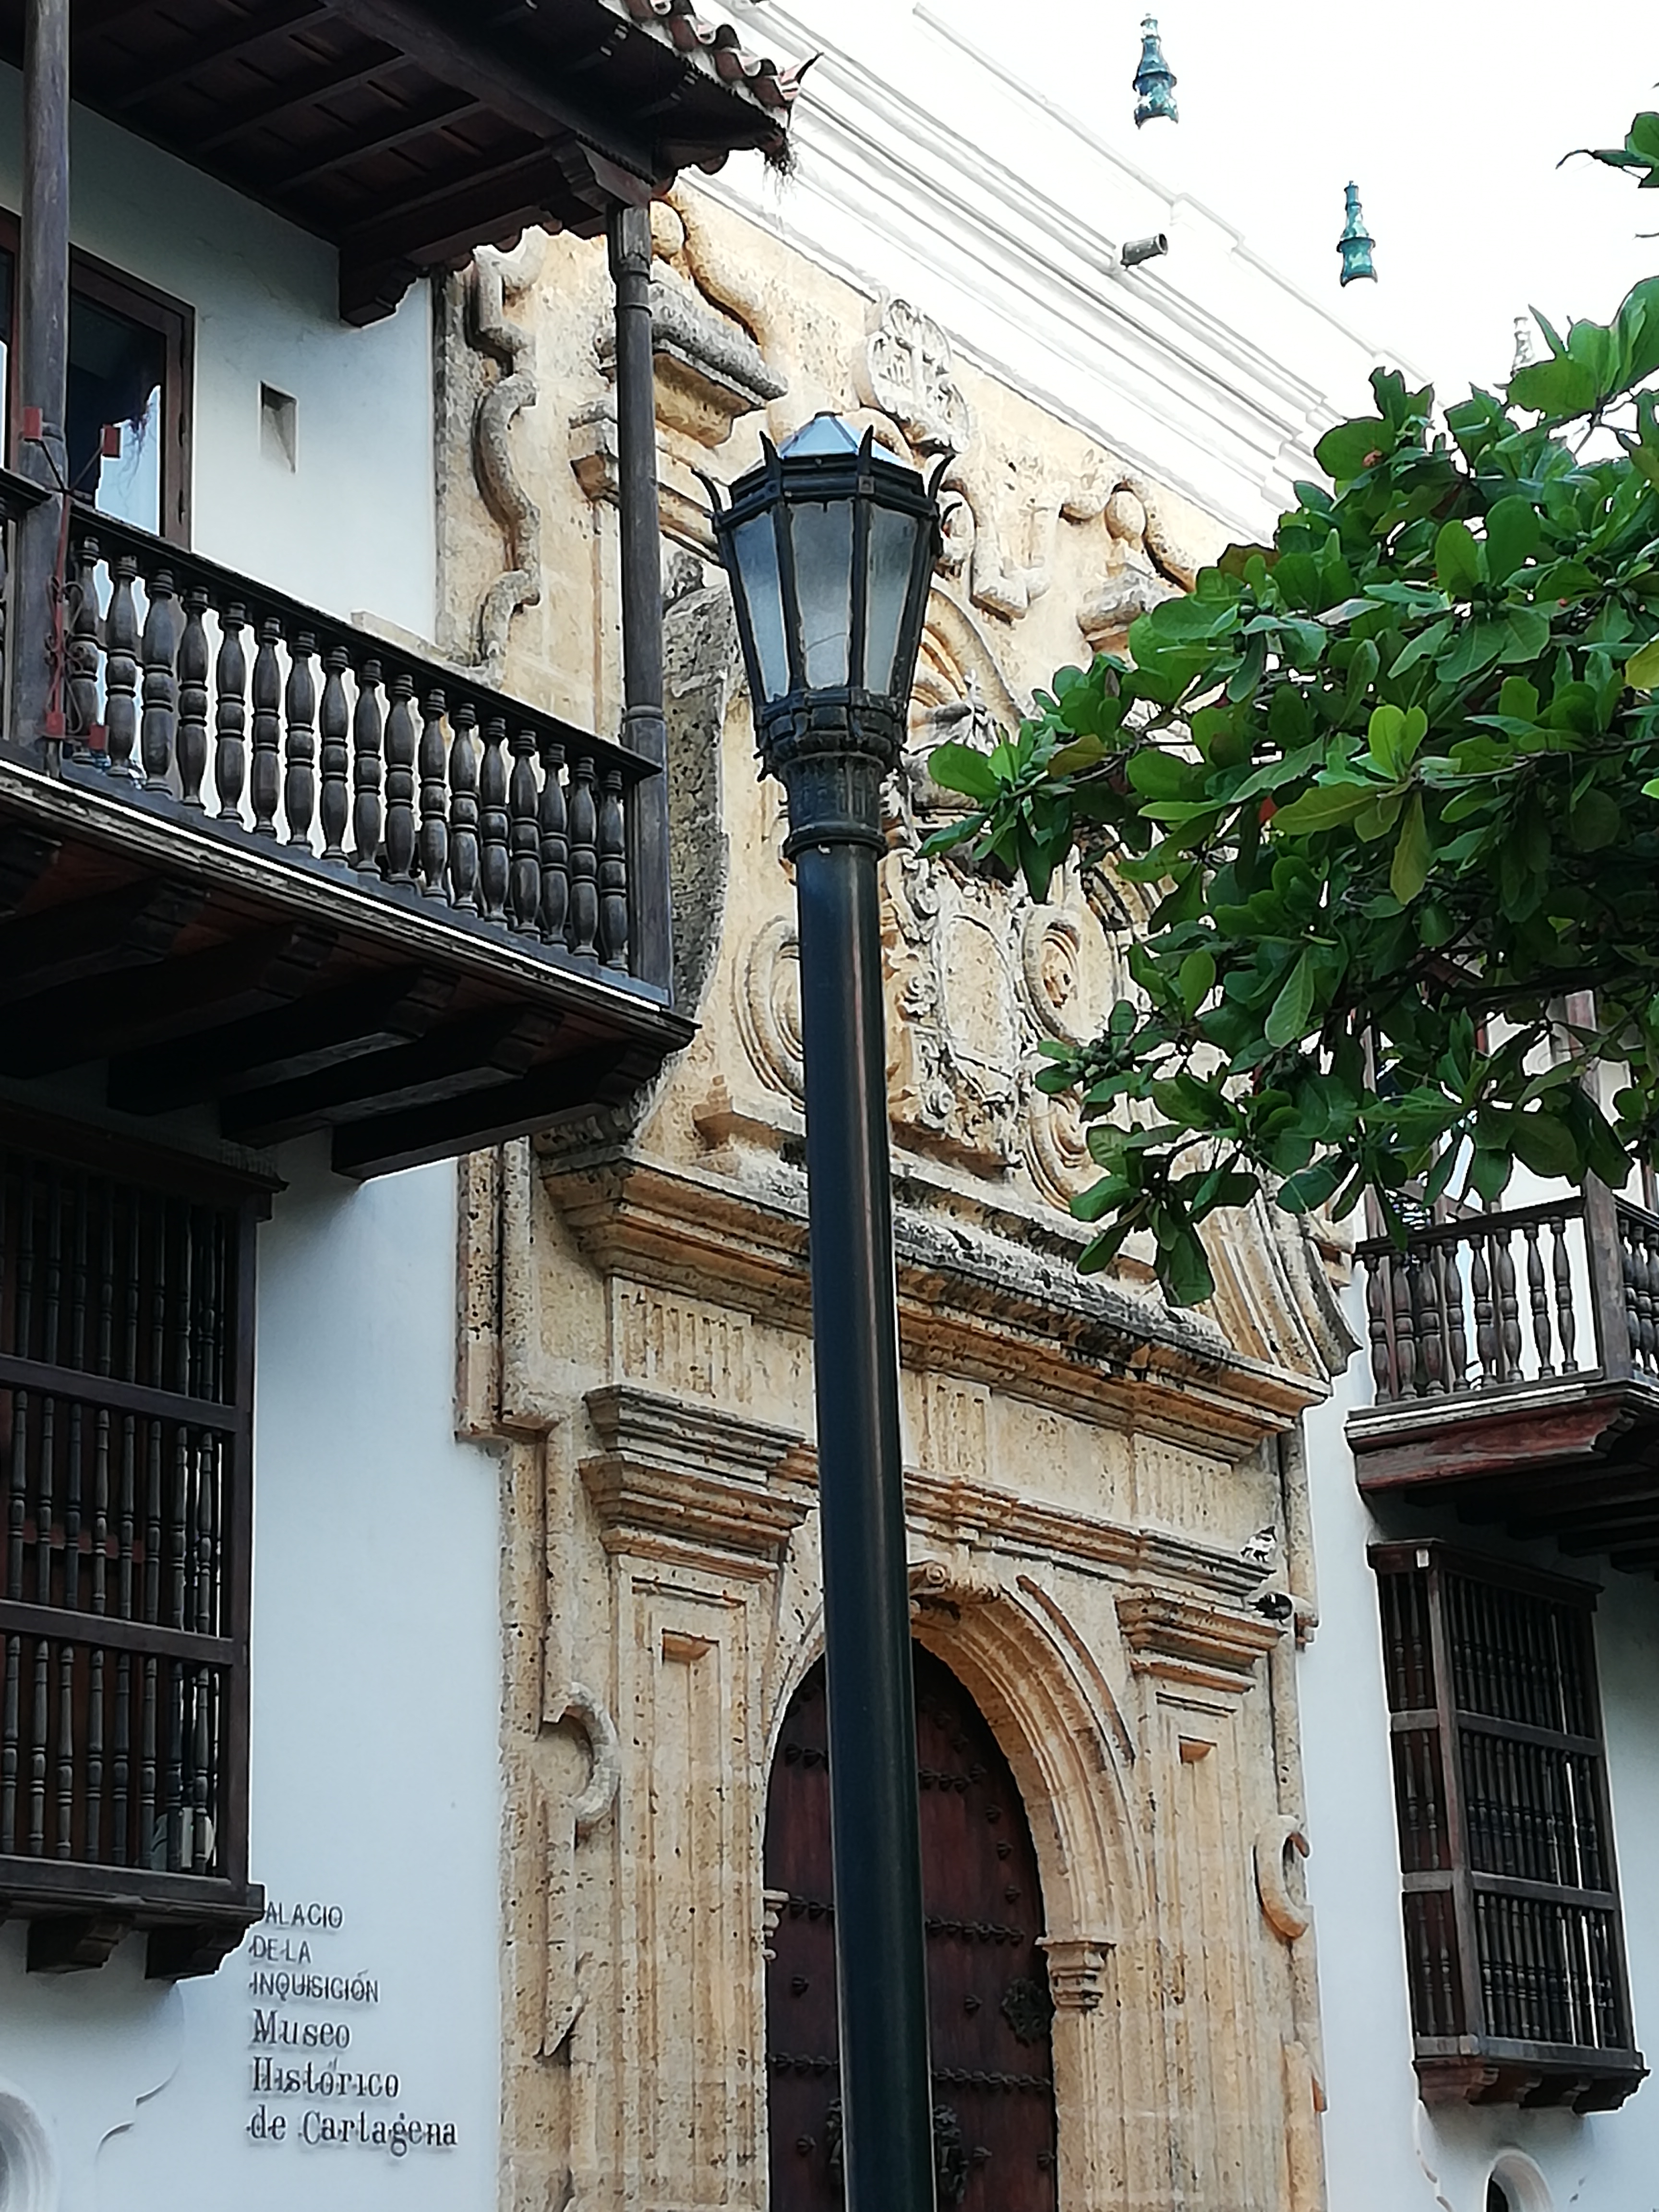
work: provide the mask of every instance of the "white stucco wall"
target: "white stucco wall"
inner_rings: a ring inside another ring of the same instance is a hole
[[[1310,1857],[1307,1877],[1316,1915],[1329,2109],[1324,2124],[1333,2212],[1486,2212],[1487,2179],[1504,2160],[1517,2212],[1650,2212],[1659,2201],[1659,2091],[1649,2081],[1617,2113],[1587,2116],[1508,2107],[1425,2109],[1415,2095],[1400,1900],[1400,1878],[1376,1584],[1365,1551],[1379,1536],[1428,1534],[1600,1583],[1596,1643],[1637,2040],[1652,2063],[1659,2049],[1659,1901],[1652,1839],[1659,1832],[1659,1741],[1655,1733],[1654,1684],[1659,1680],[1659,1585],[1613,1571],[1603,1559],[1565,1559],[1547,1544],[1514,1545],[1500,1532],[1419,1510],[1381,1528],[1359,1495],[1342,1425],[1348,1409],[1370,1400],[1369,1375],[1361,1352],[1332,1400],[1309,1421],[1309,1454],[1322,1623],[1300,1673]],[[1354,1287],[1350,1317],[1363,1337],[1363,1295]]]
[[[72,148],[72,234],[76,246],[184,301],[195,313],[192,546],[210,557],[340,616],[366,611],[428,638],[433,634],[435,579],[430,290],[416,283],[392,318],[357,331],[337,320],[335,252],[321,241],[98,117],[76,110]],[[15,212],[20,195],[21,78],[0,67],[0,202]],[[296,400],[296,466],[261,453],[260,387],[264,383]]]
[[[214,1975],[172,1987],[143,1981],[143,1942],[127,1941],[103,1970],[52,1978],[22,1973],[23,1930],[0,1930],[0,2151],[10,2087],[44,2123],[60,2194],[0,2196],[5,2212],[448,2212],[494,2201],[499,2098],[497,1468],[490,1455],[453,1438],[455,1172],[441,1165],[358,1188],[329,1176],[319,1146],[283,1156],[290,1186],[261,1232],[256,1424],[252,1870],[288,1924],[296,1905],[338,1913],[338,1927],[268,1923]],[[422,2122],[421,2141],[401,2154],[353,2141],[307,2143],[307,2114]],[[256,1993],[255,1976],[297,1972],[372,1981],[373,2000],[325,2002]],[[352,2075],[354,2094],[276,2093],[255,2081],[258,2060]],[[258,2039],[261,2015],[349,2028],[346,2049]],[[428,2145],[424,2124],[453,2130],[453,2145]],[[355,2094],[357,2075],[381,2077],[380,2094]]]

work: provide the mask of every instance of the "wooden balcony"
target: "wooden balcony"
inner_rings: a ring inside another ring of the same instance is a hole
[[[71,518],[60,667],[41,728],[7,725],[0,755],[0,1079],[39,1079],[103,1064],[111,1105],[143,1117],[207,1109],[222,1135],[256,1146],[327,1129],[336,1170],[359,1177],[477,1147],[620,1097],[688,1037],[691,1026],[671,1010],[659,951],[665,941],[660,771],[652,762],[143,532],[77,507]],[[6,477],[0,493],[7,528],[40,493]]]
[[[1348,1432],[1363,1492],[1452,1504],[1465,1520],[1501,1523],[1519,1537],[1549,1537],[1571,1554],[1605,1554],[1619,1568],[1659,1572],[1659,1218],[1596,1185],[1587,1194],[1415,1229],[1403,1252],[1384,1239],[1363,1244],[1375,1403],[1349,1418]]]

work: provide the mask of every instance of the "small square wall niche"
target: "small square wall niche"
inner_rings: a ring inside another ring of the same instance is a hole
[[[260,387],[260,440],[264,457],[292,472],[297,466],[297,403],[293,396],[264,382]]]

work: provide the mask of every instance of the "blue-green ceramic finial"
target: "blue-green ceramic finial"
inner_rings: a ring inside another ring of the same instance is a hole
[[[1173,90],[1177,81],[1163,54],[1157,19],[1150,15],[1143,19],[1143,48],[1139,64],[1132,83],[1139,97],[1133,117],[1138,128],[1152,119],[1180,120]]]
[[[1376,273],[1373,260],[1374,240],[1366,230],[1357,185],[1350,181],[1346,189],[1346,222],[1338,247],[1342,263],[1340,282],[1345,286],[1358,278],[1376,280]]]

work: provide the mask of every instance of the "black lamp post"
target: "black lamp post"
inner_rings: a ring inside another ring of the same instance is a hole
[[[714,517],[721,555],[731,575],[763,765],[786,786],[797,885],[806,1102],[809,1208],[828,1692],[845,2200],[848,2212],[933,2212],[934,2179],[898,1377],[878,902],[882,782],[898,761],[939,526],[933,487],[830,415],[821,415],[735,483]]]

